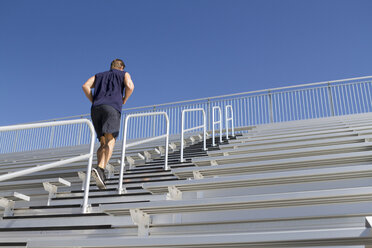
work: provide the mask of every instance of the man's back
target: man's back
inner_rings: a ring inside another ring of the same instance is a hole
[[[92,106],[109,105],[113,107],[120,112],[122,107],[123,99],[123,93],[125,86],[124,81],[125,73],[127,72],[121,70],[111,69],[111,70],[99,73],[95,75],[95,80],[94,84],[95,86],[93,98],[93,102]]]

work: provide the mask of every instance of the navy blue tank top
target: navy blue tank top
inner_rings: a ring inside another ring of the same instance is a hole
[[[126,72],[114,69],[99,73],[95,75],[95,85],[94,89],[93,102],[92,106],[109,105],[113,107],[121,113],[123,98],[123,94],[125,86],[124,83],[124,76]]]

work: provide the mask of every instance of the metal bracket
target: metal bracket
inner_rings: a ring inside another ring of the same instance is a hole
[[[150,220],[151,222],[150,216],[139,209],[130,209],[130,213],[133,223],[138,226],[138,236],[149,236],[149,227],[151,223]]]
[[[150,152],[146,151],[144,151],[144,154],[146,162],[150,162],[152,159],[151,158],[152,156]]]
[[[189,136],[189,140],[191,141],[191,144],[194,144],[195,142],[195,138],[191,136],[190,138]]]
[[[115,167],[109,163],[105,166],[107,167],[105,168],[108,172],[108,177],[109,179],[113,177],[115,173]]]
[[[182,200],[182,193],[178,188],[177,190],[176,186],[168,186],[168,192],[170,193],[167,193],[166,199],[169,200]]]
[[[165,153],[165,148],[163,146],[159,146],[158,148],[160,152],[160,153],[162,157]]]
[[[57,186],[52,184],[48,182],[43,182],[43,186],[45,191],[49,192],[48,200],[47,202],[47,206],[50,206],[51,199],[56,196],[56,195],[58,188]]]
[[[169,143],[169,148],[173,149],[171,150],[174,151],[177,149],[177,145],[175,143],[171,143],[170,145]]]
[[[11,200],[4,198],[0,198],[0,206],[4,208],[4,217],[14,216],[13,215],[14,208],[15,202],[12,200]]]
[[[145,156],[140,153],[137,154],[140,159],[145,160],[146,159]]]
[[[154,148],[154,150],[157,154],[161,155],[161,153],[159,149],[158,148]]]
[[[215,166],[218,165],[217,161],[215,160],[211,160],[210,162],[211,166]]]
[[[62,178],[59,178],[55,179],[47,180],[43,182],[43,186],[45,191],[49,192],[47,206],[49,206],[52,199],[53,198],[56,196],[58,189],[59,186],[63,186],[70,187],[71,185],[72,184],[68,181]]]
[[[202,179],[205,177],[198,171],[193,171],[193,175],[194,179]]]
[[[130,169],[132,169],[134,167],[135,161],[131,156],[126,156],[126,158],[129,164]]]
[[[79,170],[78,175],[79,179],[82,180],[82,189],[84,192],[86,178],[86,174],[84,172],[80,171]]]
[[[15,203],[15,200],[20,199],[18,200],[30,201],[30,197],[26,195],[17,192],[13,192],[11,195],[4,197],[0,197],[0,207],[3,207],[4,209],[4,214],[3,212],[4,217],[11,216],[13,216],[14,207]]]

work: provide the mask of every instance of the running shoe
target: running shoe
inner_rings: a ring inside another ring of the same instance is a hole
[[[92,177],[95,179],[97,187],[102,190],[102,189],[106,189],[106,186],[104,181],[106,180],[105,174],[104,173],[104,169],[97,167],[92,169]]]

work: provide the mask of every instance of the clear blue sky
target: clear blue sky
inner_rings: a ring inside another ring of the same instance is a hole
[[[73,0],[53,1],[49,0],[17,1],[0,0],[0,126],[89,113],[90,106],[81,89],[82,84],[91,76],[98,72],[108,70],[111,60],[122,57],[137,87],[126,107],[149,105],[276,87],[361,76],[372,75],[372,1],[368,0],[177,0]]]

